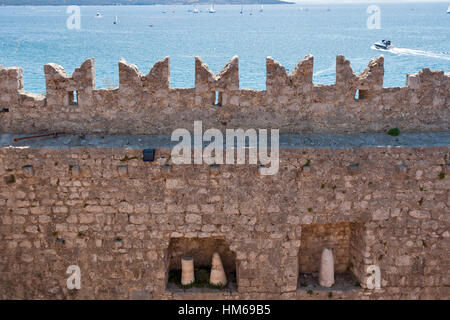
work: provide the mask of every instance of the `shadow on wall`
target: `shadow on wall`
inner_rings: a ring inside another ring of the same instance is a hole
[[[230,282],[237,283],[236,270],[236,255],[230,249],[228,244],[225,239],[219,238],[172,238],[170,241],[168,251],[168,269],[167,271],[169,275],[168,279],[170,280],[170,273],[181,271],[181,257],[192,257],[194,261],[194,267],[197,271],[200,269],[210,271],[212,258],[214,252],[219,253],[226,275]]]
[[[318,275],[320,268],[321,258],[322,252],[325,247],[332,249],[334,260],[334,268],[337,285],[350,287],[359,283],[360,274],[358,270],[362,264],[364,258],[361,254],[363,244],[362,233],[363,227],[362,223],[344,222],[329,224],[317,224],[307,225],[302,227],[301,245],[298,256],[299,272],[299,288],[311,285],[318,286]]]

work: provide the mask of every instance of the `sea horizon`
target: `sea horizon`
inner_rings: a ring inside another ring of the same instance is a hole
[[[264,5],[264,12],[259,12],[259,5],[244,5],[244,14],[239,14],[240,6],[232,5],[215,5],[217,11],[214,15],[205,12],[210,5],[196,5],[202,12],[196,15],[189,11],[195,5],[133,5],[81,6],[81,30],[67,30],[66,23],[69,16],[63,6],[1,6],[0,14],[0,64],[6,67],[17,66],[23,68],[25,90],[34,93],[45,93],[43,65],[50,62],[60,64],[70,75],[86,58],[95,57],[97,88],[116,88],[118,84],[118,61],[122,58],[136,65],[145,75],[158,60],[170,55],[171,86],[175,88],[188,88],[194,86],[194,57],[199,56],[217,74],[234,55],[239,55],[240,79],[241,88],[265,90],[265,57],[270,56],[281,63],[289,73],[303,57],[309,54],[314,54],[314,83],[318,85],[335,83],[335,56],[342,53],[350,62],[356,74],[362,72],[371,59],[383,54],[385,58],[385,87],[400,87],[406,85],[406,73],[415,73],[425,68],[450,72],[450,48],[449,43],[450,15],[445,13],[447,5],[439,2],[429,3],[416,3],[380,4],[381,14],[381,29],[369,30],[366,25],[368,5],[362,4],[339,3],[334,5],[308,4],[308,12],[302,4]],[[396,49],[388,52],[373,49],[373,43],[386,38],[391,39]],[[101,11],[102,19],[95,19],[96,11]],[[112,24],[117,14],[119,23]]]

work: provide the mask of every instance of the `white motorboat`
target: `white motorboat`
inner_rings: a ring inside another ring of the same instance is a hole
[[[374,43],[374,45],[377,49],[381,49],[388,50],[392,48],[393,47],[390,40],[382,40],[382,41]]]

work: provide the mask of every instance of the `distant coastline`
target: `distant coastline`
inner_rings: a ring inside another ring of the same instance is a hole
[[[208,5],[213,2],[217,5],[245,5],[252,4],[256,5],[277,4],[294,4],[294,2],[275,0],[202,0],[0,0],[0,5],[17,6],[67,6],[71,5],[94,6],[119,5]]]

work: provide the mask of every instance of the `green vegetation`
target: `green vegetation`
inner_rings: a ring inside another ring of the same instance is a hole
[[[400,130],[397,128],[394,128],[390,129],[387,133],[392,136],[398,136],[400,134]]]
[[[194,277],[195,281],[191,284],[187,285],[181,285],[181,270],[169,270],[169,277],[168,282],[176,284],[179,288],[184,289],[189,289],[194,287],[197,288],[207,288],[221,290],[225,289],[227,287],[220,285],[214,285],[209,283],[210,276],[210,272],[208,268],[201,267],[194,269]]]
[[[120,158],[120,162],[124,162],[135,159],[138,159],[137,156],[131,157],[126,156],[124,157],[121,159]]]

